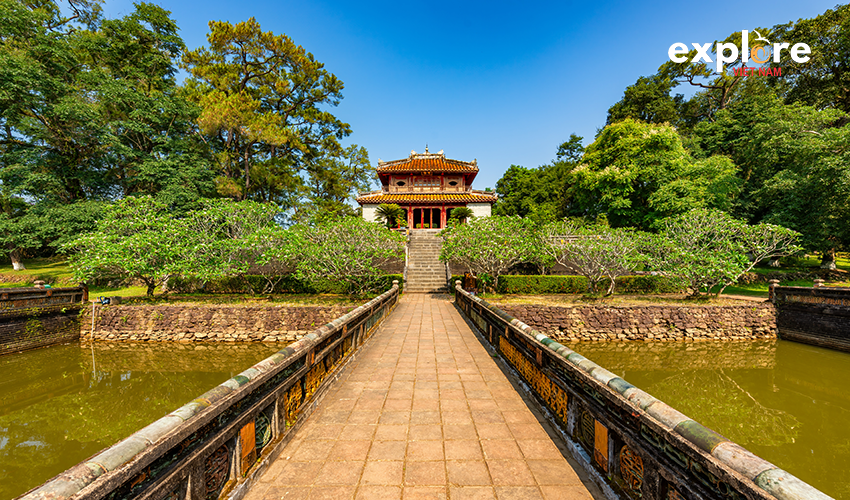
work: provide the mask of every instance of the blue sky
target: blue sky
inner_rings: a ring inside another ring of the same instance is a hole
[[[477,158],[480,169],[474,188],[492,187],[511,164],[534,167],[553,161],[558,145],[575,132],[584,137],[586,146],[605,121],[607,109],[622,97],[623,90],[641,75],[652,75],[667,58],[667,51],[672,43],[711,42],[739,30],[763,27],[816,16],[837,3],[833,0],[739,2],[735,1],[691,2],[448,2],[218,1],[153,0],[172,12],[188,48],[205,45],[209,20],[241,21],[254,16],[265,30],[286,34],[304,47],[345,83],[344,100],[333,112],[352,126],[353,134],[345,141],[367,147],[372,163],[403,158],[413,150],[444,150],[447,157],[468,161]],[[114,17],[132,12],[132,1],[105,1],[105,14]]]

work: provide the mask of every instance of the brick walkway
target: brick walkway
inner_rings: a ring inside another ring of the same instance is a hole
[[[588,499],[592,498],[571,465],[446,297],[412,294],[403,296],[400,303],[302,428],[251,491],[245,500],[278,499],[520,499]]]

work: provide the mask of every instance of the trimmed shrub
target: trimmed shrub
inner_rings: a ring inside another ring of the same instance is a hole
[[[321,293],[348,294],[357,292],[345,283],[328,280],[310,284],[298,279],[293,275],[283,275],[276,285],[272,293],[281,294],[312,294]],[[246,275],[223,278],[208,281],[202,286],[196,285],[193,290],[208,293],[232,293],[236,294],[249,293],[255,293],[259,290],[263,290],[267,282],[265,277],[257,275]],[[379,292],[382,293],[390,288],[393,280],[398,280],[400,289],[403,288],[403,276],[399,274],[388,274],[380,278]],[[185,283],[180,283],[181,287],[173,287],[179,291],[190,291]]]
[[[686,285],[682,280],[674,277],[653,275],[641,275],[637,276],[621,276],[616,279],[618,293],[646,294],[663,293],[678,293],[686,291]]]
[[[588,289],[587,279],[582,276],[555,276],[528,275],[524,276],[500,276],[498,292],[508,294],[572,294],[585,293]]]
[[[587,279],[583,276],[539,275],[502,275],[499,280],[498,293],[531,295],[540,294],[582,294],[588,291]],[[639,276],[623,276],[616,279],[618,293],[646,294],[661,293],[678,293],[684,291],[684,287],[680,280],[664,276],[643,275]],[[452,284],[458,279],[463,280],[462,276],[452,275]],[[603,285],[607,286],[607,282]]]

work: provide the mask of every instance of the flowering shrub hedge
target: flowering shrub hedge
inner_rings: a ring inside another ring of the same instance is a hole
[[[496,292],[506,294],[523,294],[527,295],[544,294],[581,294],[586,293],[588,289],[587,278],[582,276],[530,275],[502,275]],[[684,284],[679,280],[665,276],[643,275],[639,276],[621,276],[616,279],[618,293],[643,294],[666,293],[679,293],[685,290]],[[463,276],[455,275],[451,278],[453,284],[455,280],[463,280]]]

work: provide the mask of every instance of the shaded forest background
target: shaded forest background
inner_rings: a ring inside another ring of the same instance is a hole
[[[50,255],[77,234],[93,229],[106,204],[128,197],[150,195],[177,214],[194,208],[201,199],[219,197],[277,204],[282,221],[298,222],[323,214],[353,214],[352,195],[369,187],[373,177],[366,149],[355,145],[344,147],[339,142],[351,133],[351,127],[328,112],[342,100],[343,83],[287,36],[263,31],[255,18],[236,24],[210,21],[207,46],[188,51],[169,12],[154,4],[138,3],[132,13],[120,19],[103,18],[98,0],[73,0],[69,2],[0,0],[0,255],[9,255],[17,268],[25,255]],[[181,85],[177,80],[178,67],[190,75]]]
[[[850,248],[850,66],[850,5],[841,5],[813,18],[770,27],[754,27],[772,43],[807,43],[812,49],[810,61],[801,64],[788,60],[767,63],[764,68],[778,68],[783,76],[735,76],[740,60],[720,75],[708,64],[664,62],[655,74],[641,77],[626,89],[621,100],[609,107],[606,124],[586,148],[581,147],[583,138],[573,135],[558,147],[556,159],[550,164],[534,168],[512,165],[495,185],[500,198],[495,214],[528,216],[540,223],[570,217],[603,220],[614,227],[633,227],[654,232],[662,219],[697,208],[721,209],[752,224],[766,221],[799,231],[807,249],[824,252],[824,266],[834,268],[834,251]],[[742,43],[740,31],[716,43]],[[677,91],[693,86],[697,90],[689,100]],[[750,48],[758,44],[751,28]]]

